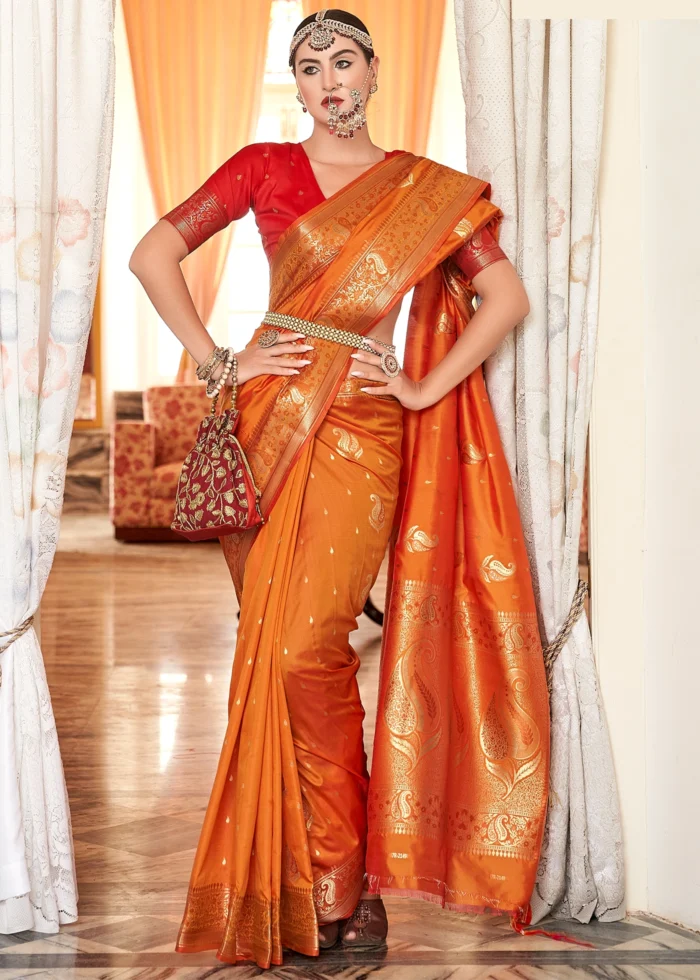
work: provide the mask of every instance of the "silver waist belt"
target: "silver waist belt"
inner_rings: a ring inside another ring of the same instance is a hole
[[[302,333],[348,346],[358,348],[371,353],[377,353],[368,343],[365,335],[321,324],[291,315],[267,311],[263,318],[262,323],[272,326]],[[257,342],[262,346],[271,346],[277,342],[276,330],[269,330],[260,335]],[[395,345],[386,343],[375,338],[370,338],[391,353],[395,354]]]

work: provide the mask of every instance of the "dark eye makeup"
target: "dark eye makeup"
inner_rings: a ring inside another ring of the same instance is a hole
[[[338,60],[333,67],[343,70],[354,63],[344,58]],[[303,73],[308,75],[317,73],[318,67],[314,65],[307,65],[302,69]]]

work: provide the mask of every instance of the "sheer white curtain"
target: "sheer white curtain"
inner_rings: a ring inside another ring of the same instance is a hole
[[[468,171],[492,183],[493,197],[505,213],[501,243],[526,284],[532,312],[486,363],[487,385],[517,491],[533,574],[544,644],[552,644],[566,622],[578,584],[578,554],[587,432],[591,401],[598,309],[599,234],[597,191],[605,86],[606,22],[589,20],[512,20],[509,1],[455,0],[455,14],[465,103]],[[551,681],[552,753],[549,808],[541,860],[532,901],[534,922],[550,913],[559,918],[616,920],[625,916],[624,881],[620,815],[610,744],[593,656],[589,624],[583,611],[554,663]]]
[[[97,283],[111,151],[114,83],[113,0],[0,0],[0,776],[0,933],[12,933],[28,929],[51,933],[77,918],[77,892],[69,807],[55,724],[40,646],[32,624],[52,563],[57,541],[68,449]]]

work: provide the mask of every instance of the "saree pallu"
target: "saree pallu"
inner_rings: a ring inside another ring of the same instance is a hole
[[[391,397],[366,393],[345,379],[351,349],[315,337],[311,363],[297,377],[260,376],[239,387],[239,435],[261,492],[265,525],[221,540],[241,609],[229,698],[228,726],[193,868],[176,951],[215,949],[223,962],[252,959],[261,967],[282,963],[282,946],[317,956],[319,922],[350,915],[365,879],[374,890],[416,895],[464,908],[496,908],[522,915],[527,911],[544,824],[548,758],[547,691],[526,554],[510,478],[479,370],[431,409],[410,413]],[[382,162],[288,227],[273,258],[270,309],[365,334],[414,286],[404,368],[417,379],[438,363],[470,320],[473,290],[449,256],[483,226],[496,230],[500,212],[488,199],[489,184],[406,152]],[[380,669],[380,701],[371,778],[367,775],[356,681],[357,659],[347,640],[379,568],[391,532],[390,573]]]

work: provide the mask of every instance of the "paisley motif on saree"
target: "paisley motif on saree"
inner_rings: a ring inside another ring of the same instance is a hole
[[[549,744],[547,695],[526,554],[515,500],[480,368],[434,407],[419,413],[403,411],[402,462],[393,506],[376,494],[367,520],[387,537],[391,527],[390,578],[380,672],[380,703],[369,792],[368,882],[376,890],[421,896],[459,908],[492,907],[521,913],[528,905],[544,822]],[[343,385],[351,350],[316,338],[311,362],[298,377],[260,376],[239,387],[239,437],[263,494],[261,503],[268,520],[262,527],[221,539],[242,610],[230,688],[227,731],[195,859],[176,949],[183,952],[214,948],[223,962],[254,958],[260,967],[281,963],[283,946],[311,955],[318,954],[317,922],[330,910],[336,917],[357,888],[356,858],[315,882],[298,760],[291,731],[283,639],[293,565],[316,438]],[[421,377],[442,358],[469,321],[473,288],[448,256],[483,227],[496,233],[500,212],[488,199],[489,184],[406,152],[387,159],[293,223],[282,236],[272,264],[270,309],[366,334],[405,292],[414,287],[404,366],[411,377]],[[345,423],[333,427],[340,456],[349,461],[362,448]]]
[[[546,811],[549,753],[549,710],[538,625],[526,551],[509,470],[485,389],[482,369],[478,369],[437,404],[420,413],[405,412],[402,454],[405,461],[390,548],[389,577],[372,774],[369,790],[367,873],[371,889],[390,894],[419,896],[457,910],[473,912],[491,908],[511,913],[519,923],[526,920],[537,867]],[[404,369],[413,377],[421,377],[441,358],[468,323],[471,312],[469,287],[447,262],[443,275],[426,277],[415,291],[411,322],[423,325],[423,332],[409,328]]]

